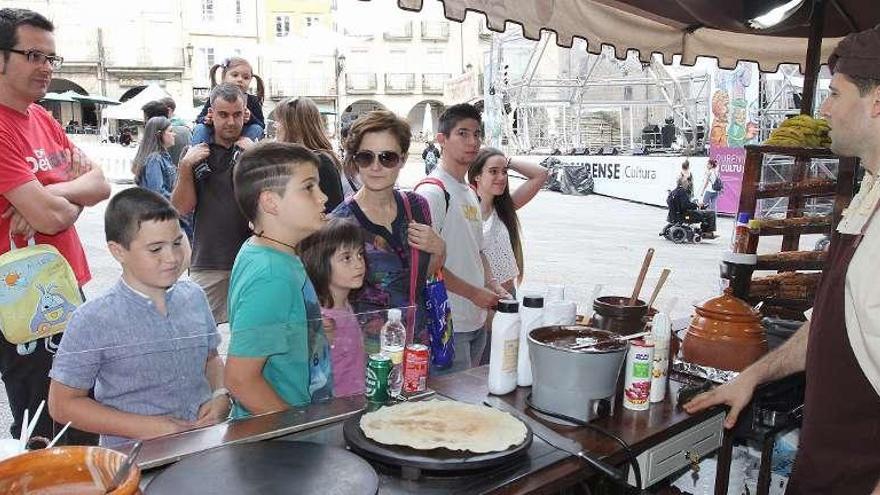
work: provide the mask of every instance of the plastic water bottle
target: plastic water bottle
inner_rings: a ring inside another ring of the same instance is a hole
[[[518,354],[521,330],[519,312],[519,303],[514,300],[503,300],[498,302],[497,311],[492,322],[491,343],[489,365],[488,390],[491,394],[500,395],[507,394],[515,389],[517,385],[517,376]]]
[[[543,324],[543,312],[544,298],[539,295],[527,294],[523,297],[521,313],[521,330],[518,355],[517,374],[517,386],[531,386],[533,381],[532,371],[529,352],[528,337],[529,332]]]
[[[392,369],[389,375],[388,384],[390,396],[399,396],[400,394],[403,382],[403,364],[404,351],[406,344],[406,329],[402,321],[402,314],[400,309],[389,309],[387,316],[387,320],[380,333],[380,351],[392,360]]]

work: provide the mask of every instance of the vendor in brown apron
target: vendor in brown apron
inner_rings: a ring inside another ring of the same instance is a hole
[[[879,27],[853,34],[842,40],[829,59],[829,66],[834,74],[831,84],[831,94],[822,105],[821,112],[831,127],[832,149],[840,156],[858,156],[866,172],[860,191],[845,213],[832,239],[822,281],[816,297],[811,320],[785,344],[742,372],[736,380],[699,396],[684,407],[690,413],[713,405],[726,404],[731,407],[724,426],[731,428],[758,384],[804,370],[806,374],[805,407],[799,449],[786,494],[844,494],[863,495],[880,492],[880,292],[877,288],[880,271],[880,182],[877,177],[880,170],[880,31]]]

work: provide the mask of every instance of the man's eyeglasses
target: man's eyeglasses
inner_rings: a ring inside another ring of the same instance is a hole
[[[370,150],[361,150],[354,154],[353,159],[359,168],[366,168],[371,166],[377,158],[380,164],[386,168],[393,168],[399,165],[401,160],[400,154],[392,151],[383,151],[376,153]]]
[[[63,57],[53,55],[49,55],[37,50],[20,50],[9,48],[3,50],[6,51],[23,55],[27,58],[28,62],[41,65],[47,61],[53,69],[59,69],[62,65],[63,61]]]

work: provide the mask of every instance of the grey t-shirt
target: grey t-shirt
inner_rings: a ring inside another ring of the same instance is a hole
[[[49,376],[64,385],[83,390],[94,388],[95,401],[127,413],[154,416],[169,416],[188,421],[196,420],[199,406],[211,398],[212,390],[205,374],[205,365],[209,352],[217,348],[220,338],[204,293],[195,283],[180,280],[166,292],[167,317],[155,310],[149,298],[135,291],[121,280],[106,293],[85,303],[75,311],[63,335]],[[129,439],[102,434],[99,445],[113,447]]]

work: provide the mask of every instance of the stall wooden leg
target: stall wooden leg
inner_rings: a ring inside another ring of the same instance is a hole
[[[769,494],[770,483],[771,479],[771,470],[773,449],[775,444],[776,434],[768,434],[763,438],[761,456],[761,461],[756,491],[756,495],[765,495]]]
[[[733,435],[730,430],[725,429],[723,436],[722,444],[719,452],[716,475],[715,488],[715,495],[727,495],[727,493],[734,442]]]

